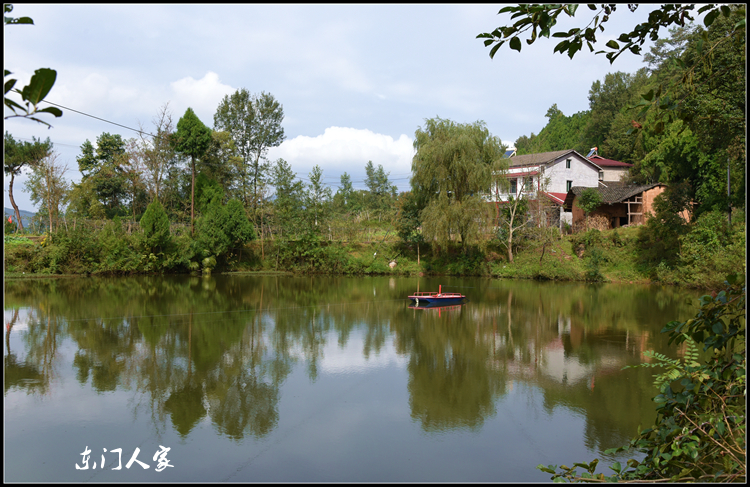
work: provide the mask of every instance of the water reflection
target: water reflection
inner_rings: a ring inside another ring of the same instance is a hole
[[[391,345],[406,368],[409,416],[426,433],[466,430],[476,432],[498,415],[500,404],[520,382],[538,388],[543,394],[543,409],[549,413],[560,406],[585,416],[585,447],[599,450],[622,444],[642,425],[654,419],[651,372],[640,369],[623,371],[622,366],[642,362],[642,351],[651,349],[670,354],[666,338],[658,332],[667,321],[691,315],[694,309],[680,290],[642,286],[597,286],[469,279],[451,283],[467,290],[468,304],[415,310],[405,298],[416,286],[412,279],[373,279],[216,276],[209,278],[159,277],[6,281],[6,338],[4,394],[54,395],[59,375],[71,372],[77,383],[99,395],[132,390],[134,411],[144,406],[157,429],[169,424],[184,440],[206,419],[218,434],[239,443],[243,438],[263,439],[279,426],[283,384],[298,365],[313,384],[324,374],[344,371],[369,372],[367,365]],[[62,360],[56,351],[65,343],[73,349],[72,360]],[[437,288],[437,283],[424,278],[422,288]],[[11,348],[11,335],[19,337],[16,345]]]

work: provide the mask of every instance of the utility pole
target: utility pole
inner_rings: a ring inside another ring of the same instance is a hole
[[[727,193],[728,215],[728,222],[731,230],[731,201],[730,197],[731,191],[730,166],[730,160],[728,157],[727,168]]]

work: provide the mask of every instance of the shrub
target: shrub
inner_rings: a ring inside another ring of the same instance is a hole
[[[149,204],[143,216],[139,222],[143,232],[142,237],[142,242],[145,250],[149,253],[163,252],[168,247],[171,242],[170,225],[168,217],[162,205],[158,200],[155,200]]]

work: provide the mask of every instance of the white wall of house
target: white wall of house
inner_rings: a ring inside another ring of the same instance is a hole
[[[540,186],[540,179],[546,183],[546,188],[541,188],[547,192],[568,193],[568,182],[572,186],[597,187],[599,180],[599,168],[576,153],[571,153],[543,166],[510,167],[507,172],[510,180],[517,179],[515,196],[519,195],[524,188],[523,180],[529,177],[533,178],[531,196],[535,195]],[[487,201],[496,201],[496,194],[499,194],[499,201],[507,201],[509,196],[508,192],[497,191],[494,187]],[[527,173],[538,173],[528,176],[523,175]],[[567,162],[569,158],[570,162],[569,169]]]
[[[547,192],[568,193],[568,181],[572,187],[576,186],[591,187],[597,187],[599,179],[599,169],[581,156],[576,153],[572,153],[547,165],[544,172],[544,177],[549,178],[549,184],[547,188]],[[570,162],[570,168],[566,167],[568,159]]]
[[[535,195],[538,187],[540,166],[535,166],[513,167],[508,169],[507,173],[514,176],[508,178],[511,183],[511,188],[505,191],[500,188],[493,187],[489,196],[488,194],[488,201],[496,201],[499,194],[499,201],[508,201],[510,193],[516,197],[522,193]],[[532,177],[531,189],[530,193],[525,190],[525,180]],[[515,193],[511,192],[513,184],[513,180],[515,180]]]

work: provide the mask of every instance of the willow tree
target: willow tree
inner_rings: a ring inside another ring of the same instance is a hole
[[[468,244],[479,240],[482,228],[490,224],[493,210],[485,198],[489,191],[497,172],[506,169],[502,157],[506,148],[498,137],[492,136],[482,120],[471,124],[462,124],[438,118],[425,120],[425,127],[416,129],[414,145],[416,152],[412,162],[412,175],[411,183],[413,190],[421,196],[426,203],[420,214],[424,236],[443,246],[455,236],[460,237],[462,247],[465,251]]]

